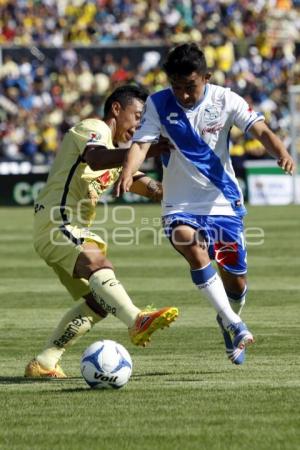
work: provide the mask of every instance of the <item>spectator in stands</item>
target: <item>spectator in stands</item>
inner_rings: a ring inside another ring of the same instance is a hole
[[[295,83],[300,81],[300,64],[294,55],[294,42],[299,36],[300,23],[298,10],[299,2],[276,1],[272,3],[272,9],[267,1],[252,2],[188,0],[183,2],[158,0],[109,1],[101,0],[83,0],[59,2],[52,0],[31,2],[2,0],[0,4],[0,45],[51,46],[62,47],[53,61],[41,55],[41,61],[24,57],[15,60],[4,50],[3,63],[0,67],[0,114],[4,123],[1,129],[7,148],[1,150],[2,156],[19,159],[25,156],[35,159],[49,154],[45,144],[51,136],[50,155],[57,147],[52,141],[60,138],[67,128],[83,118],[101,114],[103,98],[113,87],[125,81],[134,80],[145,84],[152,92],[163,88],[167,83],[165,75],[160,68],[160,51],[146,52],[138,67],[133,67],[126,54],[117,59],[106,49],[101,56],[94,54],[90,59],[81,57],[73,46],[111,43],[120,40],[126,43],[132,41],[157,43],[168,46],[176,42],[193,39],[199,42],[204,49],[207,61],[217,83],[230,87],[244,97],[266,116],[272,129],[288,142],[289,138],[284,132],[288,124],[288,110],[286,88],[292,75]],[[26,132],[33,119],[38,129],[29,137]],[[47,140],[41,137],[44,132],[43,123],[48,123]],[[18,131],[16,140],[13,129]],[[253,145],[247,144],[252,153]],[[245,146],[245,141],[237,143]]]

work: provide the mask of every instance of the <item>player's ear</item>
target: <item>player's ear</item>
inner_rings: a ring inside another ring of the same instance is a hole
[[[116,102],[113,102],[111,108],[111,112],[113,116],[114,117],[118,117],[122,108],[120,103],[118,101],[114,101]]]
[[[208,82],[210,79],[212,75],[211,72],[207,72],[205,75],[205,82]]]

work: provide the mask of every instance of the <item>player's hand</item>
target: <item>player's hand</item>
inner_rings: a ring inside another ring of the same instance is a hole
[[[120,197],[123,194],[129,191],[131,186],[133,182],[133,178],[131,174],[126,172],[127,171],[123,170],[118,180],[115,185],[114,190],[114,194],[116,197]]]
[[[286,154],[277,161],[278,166],[282,168],[286,174],[288,174],[292,175],[295,169],[295,164],[292,158],[289,154]]]

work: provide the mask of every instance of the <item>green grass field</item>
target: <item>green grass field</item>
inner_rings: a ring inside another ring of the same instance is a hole
[[[129,341],[125,327],[112,316],[97,326],[65,355],[62,366],[71,377],[65,381],[47,380],[34,382],[23,378],[24,367],[41,347],[63,312],[73,303],[45,263],[34,253],[31,242],[32,218],[31,209],[0,209],[0,312],[1,367],[0,372],[0,449],[84,450],[292,450],[300,449],[300,379],[299,337],[300,263],[299,206],[249,208],[246,227],[260,227],[264,232],[264,245],[249,245],[249,286],[248,303],[243,316],[256,337],[256,345],[249,349],[246,363],[241,367],[233,366],[226,358],[213,311],[192,285],[186,264],[164,238],[161,245],[154,245],[152,224],[158,233],[159,205],[135,207],[135,221],[130,239],[137,240],[136,227],[149,228],[139,233],[139,245],[111,245],[109,255],[115,265],[118,276],[138,306],[154,303],[157,307],[172,304],[180,307],[180,317],[170,329],[158,332],[153,338],[151,347],[144,349],[134,347]],[[126,346],[133,358],[134,370],[129,384],[119,391],[91,391],[80,376],[79,363],[82,352],[91,342],[102,338],[114,339]],[[259,230],[249,230],[249,242],[260,240]],[[126,231],[117,238],[124,244]],[[111,233],[112,221],[106,226]]]

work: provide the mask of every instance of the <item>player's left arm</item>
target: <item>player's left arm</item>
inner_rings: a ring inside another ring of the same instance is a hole
[[[155,201],[162,201],[163,192],[162,183],[149,177],[141,172],[137,172],[133,177],[133,182],[129,190],[129,191],[151,199]]]
[[[263,121],[256,121],[252,126],[249,131],[261,142],[269,154],[275,157],[279,166],[287,173],[292,175],[295,169],[295,164],[292,158],[281,141],[270,129]]]

